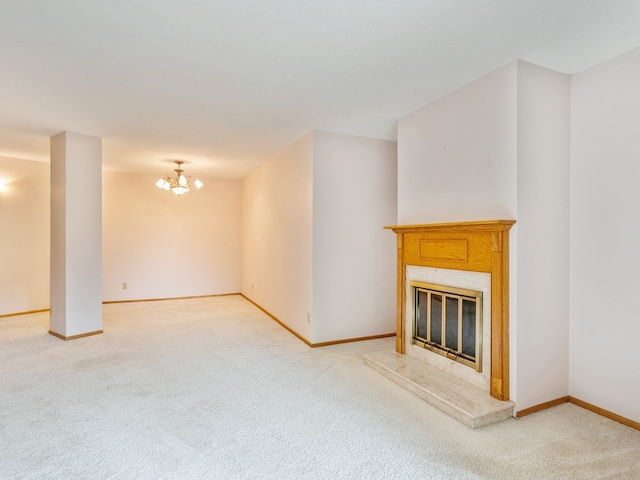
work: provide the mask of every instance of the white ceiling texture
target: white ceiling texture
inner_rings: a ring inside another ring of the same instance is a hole
[[[240,179],[258,163],[268,159],[312,129],[395,140],[396,119],[490,71],[518,58],[565,73],[576,73],[640,45],[640,0],[179,0],[0,0],[0,156],[48,161],[50,136],[65,130],[103,137],[103,166],[107,170],[165,173],[176,159],[182,159],[189,174]]]

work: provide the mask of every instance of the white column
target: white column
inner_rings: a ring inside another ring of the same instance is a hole
[[[102,333],[102,170],[101,138],[69,132],[63,132],[51,137],[51,303],[50,334],[66,340]]]

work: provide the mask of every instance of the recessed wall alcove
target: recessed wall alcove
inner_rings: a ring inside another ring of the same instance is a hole
[[[406,314],[406,269],[407,265],[487,273],[491,276],[490,389],[491,396],[499,400],[509,400],[509,231],[515,222],[514,220],[492,220],[486,221],[395,226],[384,227],[397,233],[397,304],[396,327],[396,352],[406,354]]]

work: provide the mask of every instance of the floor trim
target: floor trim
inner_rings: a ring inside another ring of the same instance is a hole
[[[540,411],[560,405],[566,403],[570,402],[570,396],[566,396],[527,408],[515,413],[516,418],[520,418]]]
[[[9,317],[24,315],[39,313],[51,311],[49,310],[51,309],[47,308],[45,309],[41,309],[29,311],[19,312],[15,313],[3,314],[0,315],[0,318],[4,318]]]
[[[581,407],[600,415],[610,419],[637,430],[640,430],[640,423],[619,415],[586,402],[571,396],[570,395],[569,401],[574,404]]]
[[[356,342],[376,339],[387,338],[396,336],[395,332],[391,333],[371,336],[353,338],[317,343],[312,343],[304,337],[284,323],[274,315],[265,309],[257,303],[242,293],[240,295],[259,309],[300,340],[306,344],[311,348],[323,347],[333,345]]]
[[[142,302],[150,302],[168,300],[174,300],[187,299],[202,298],[226,296],[241,295],[240,293],[226,293],[224,294],[214,294],[194,296],[175,297],[161,298],[143,299],[121,300],[114,300],[101,302],[103,305],[108,304],[131,303]],[[0,314],[0,318],[3,318],[30,314],[46,312],[50,311],[50,308],[41,309],[28,311],[4,314]]]
[[[515,413],[516,418],[521,418],[528,415],[566,403],[570,403],[620,423],[624,425],[640,431],[640,423],[591,404],[572,396],[566,396],[537,405],[528,408]]]
[[[385,338],[396,337],[396,332],[391,333],[377,335],[362,337],[351,338],[347,339],[323,342],[311,344],[311,348],[321,347],[340,344],[371,340]]]
[[[243,295],[239,293],[234,293],[214,294],[191,296],[175,297],[159,298],[141,299],[123,300],[119,300],[103,301],[102,304],[116,304],[127,303],[148,302],[152,302],[168,300],[175,300],[192,299],[203,298],[218,297],[238,295]]]
[[[245,295],[240,292],[240,295],[267,315],[281,326],[310,347],[313,347],[313,344],[301,335],[291,328],[285,324],[274,315],[265,309],[257,303]]]
[[[65,336],[51,330],[49,330],[49,334],[65,341],[73,340],[90,336],[92,336],[105,333],[102,330],[95,331],[71,336]]]

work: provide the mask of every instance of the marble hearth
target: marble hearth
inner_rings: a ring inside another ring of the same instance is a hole
[[[501,401],[493,398],[484,390],[410,355],[400,354],[394,351],[390,350],[365,354],[364,359],[366,364],[392,381],[416,395],[430,404],[471,428],[475,428],[501,421],[513,416],[514,403],[510,401]]]

